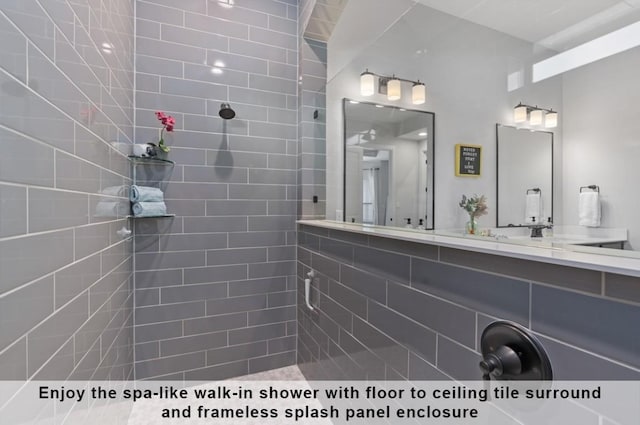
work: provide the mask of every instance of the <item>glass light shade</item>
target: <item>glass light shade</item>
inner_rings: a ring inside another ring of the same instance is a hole
[[[553,128],[557,127],[558,123],[558,113],[556,112],[550,112],[546,114],[545,121],[545,127],[548,128]]]
[[[533,125],[541,125],[543,121],[543,115],[544,115],[542,110],[532,110],[530,114],[530,124]]]
[[[374,94],[375,90],[375,78],[373,74],[365,71],[361,74],[360,79],[360,88],[362,96],[370,96]]]
[[[415,106],[416,105],[424,104],[426,100],[426,86],[422,83],[418,83],[413,84],[412,91],[412,102]]]
[[[517,123],[525,122],[527,119],[527,107],[525,106],[519,106],[514,108],[514,122]]]
[[[387,84],[387,96],[388,100],[393,101],[399,100],[401,97],[401,81],[397,79],[390,79]]]

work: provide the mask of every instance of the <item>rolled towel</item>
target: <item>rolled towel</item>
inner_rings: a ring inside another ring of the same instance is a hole
[[[535,223],[540,223],[542,215],[542,200],[540,191],[534,193],[530,193],[526,195],[525,217],[525,223],[533,223],[535,217]]]
[[[153,187],[145,186],[132,185],[130,191],[130,202],[160,202],[164,201],[164,196],[162,191],[158,188]]]
[[[129,210],[130,204],[126,201],[111,201],[101,200],[96,204],[94,217],[123,217],[129,214]]]
[[[601,219],[601,210],[599,192],[581,192],[579,196],[578,210],[579,218],[579,225],[590,227],[599,227]]]
[[[101,190],[101,194],[104,195],[122,197],[128,196],[127,193],[127,186],[123,185],[119,185],[121,186],[115,186],[107,187]]]
[[[132,152],[134,156],[143,157],[153,157],[157,155],[156,147],[148,143],[146,144],[134,144],[132,147]]]
[[[131,208],[134,216],[138,217],[151,216],[161,216],[167,214],[166,206],[164,202],[137,202],[133,203]]]

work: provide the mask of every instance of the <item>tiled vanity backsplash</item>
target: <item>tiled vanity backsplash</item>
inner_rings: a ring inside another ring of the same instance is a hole
[[[298,236],[298,362],[307,379],[481,379],[479,338],[484,328],[494,320],[508,320],[517,322],[532,330],[547,350],[553,365],[554,378],[562,380],[640,379],[640,330],[630,324],[640,323],[640,278],[517,259],[328,229],[300,224]],[[315,271],[311,300],[316,309],[312,312],[305,307],[303,279],[311,268]]]

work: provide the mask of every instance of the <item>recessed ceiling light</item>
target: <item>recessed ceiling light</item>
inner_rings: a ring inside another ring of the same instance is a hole
[[[354,100],[350,100],[350,103],[353,104],[359,104],[360,102]]]
[[[223,7],[228,8],[232,8],[234,4],[234,0],[218,0],[219,4]]]
[[[417,135],[423,137],[427,136],[428,133],[426,132],[421,132]]]
[[[227,67],[226,66],[224,62],[220,60],[216,60],[213,65],[216,67],[221,68]]]
[[[223,74],[223,70],[219,68],[215,67],[214,66],[211,70],[212,73],[218,75]]]
[[[407,110],[403,108],[400,108],[399,111],[404,112]]]
[[[382,105],[374,105],[378,108],[384,108],[384,106]]]

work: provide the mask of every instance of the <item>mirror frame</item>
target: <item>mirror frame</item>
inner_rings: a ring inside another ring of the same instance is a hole
[[[499,169],[499,151],[500,153],[499,144],[499,127],[505,127],[525,131],[534,131],[540,133],[548,133],[551,137],[551,198],[551,217],[553,221],[555,221],[554,212],[554,188],[555,184],[554,177],[554,149],[555,145],[554,140],[554,133],[551,131],[523,128],[504,124],[496,123],[496,177],[496,228],[508,228],[508,225],[499,225],[499,204],[500,200],[499,195],[499,178],[500,174]]]
[[[435,230],[435,184],[436,132],[436,114],[430,111],[408,108],[380,103],[363,101],[347,98],[343,98],[342,103],[343,133],[342,143],[343,145],[343,181],[342,179],[343,202],[342,206],[343,210],[343,222],[347,222],[347,216],[346,212],[347,198],[346,194],[347,176],[346,163],[347,159],[346,154],[347,142],[347,130],[346,107],[347,103],[353,101],[363,104],[370,105],[382,105],[386,108],[390,108],[399,110],[403,109],[407,111],[424,113],[432,116],[432,124],[433,128],[432,135],[432,157],[431,172],[427,174],[427,179],[431,177],[432,194],[431,199],[432,223],[431,227],[425,227],[425,230]],[[397,227],[395,226],[384,226],[387,227]],[[403,226],[397,226],[399,229]]]

